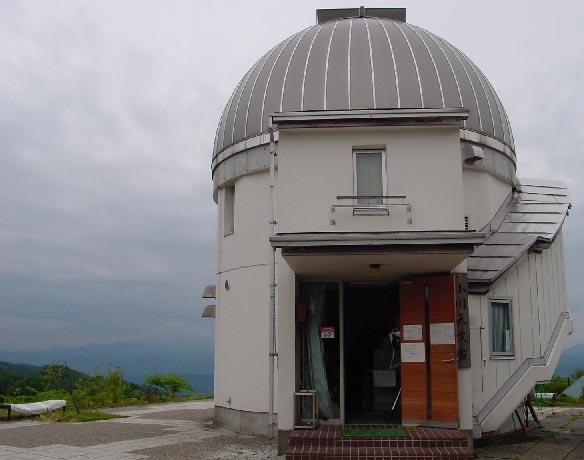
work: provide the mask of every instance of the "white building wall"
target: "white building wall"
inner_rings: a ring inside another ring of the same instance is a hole
[[[227,408],[255,412],[267,412],[268,376],[268,340],[269,284],[268,199],[269,173],[260,173],[239,178],[235,183],[235,199],[234,234],[223,236],[223,216],[224,190],[220,190],[218,212],[218,256],[215,373],[215,405]],[[229,291],[224,286],[228,279],[230,286]]]
[[[463,167],[463,174],[464,202],[465,215],[470,217],[470,229],[478,231],[490,222],[511,192],[511,184],[488,173],[482,170],[473,169],[468,167]]]
[[[473,415],[477,416],[492,398],[496,398],[496,393],[510,378],[527,359],[545,358],[546,349],[551,345],[552,334],[563,313],[568,311],[565,292],[563,242],[561,231],[550,247],[539,253],[532,252],[495,282],[488,293],[484,295],[469,295],[469,307],[471,332],[473,404]],[[513,318],[514,357],[491,357],[490,346],[490,322],[489,299],[496,297],[511,298]],[[561,343],[566,328],[556,337]],[[507,417],[515,407],[507,407]],[[557,356],[549,356],[548,361],[557,359]],[[488,425],[493,427],[497,423],[491,420]],[[527,387],[533,386],[538,380],[533,380]],[[538,379],[542,379],[542,373],[538,373]],[[528,383],[523,381],[522,388]],[[562,350],[560,345],[557,350]]]
[[[277,365],[278,374],[276,379],[278,416],[278,430],[292,430],[294,426],[294,393],[296,389],[296,364],[295,327],[296,279],[293,271],[284,259],[280,255],[277,259],[277,335],[277,350],[278,354]]]
[[[278,233],[303,232],[459,230],[464,228],[463,190],[459,132],[458,128],[431,127],[409,128],[386,127],[333,130],[326,129],[308,130],[281,130],[278,149],[278,180],[277,195],[278,217]],[[390,208],[390,216],[361,216],[357,219],[352,216],[351,208],[338,209],[335,213],[336,225],[330,225],[330,206],[337,203],[336,196],[353,196],[353,149],[367,147],[373,148],[385,145],[386,155],[387,195],[407,195],[406,201],[412,205],[413,224],[408,224],[406,208]]]

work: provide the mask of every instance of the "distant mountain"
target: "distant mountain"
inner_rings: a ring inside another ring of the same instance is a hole
[[[42,366],[39,366],[27,364],[13,363],[8,362],[0,361],[0,369],[10,372],[12,372],[24,375],[31,375],[40,373],[43,369]]]
[[[139,375],[157,372],[175,372],[181,374],[211,374],[213,370],[213,350],[191,348],[187,346],[173,344],[127,343],[119,343],[100,345],[88,345],[76,348],[56,349],[37,351],[22,351],[14,352],[0,351],[0,360],[9,362],[28,363],[41,366],[53,363],[66,363],[71,367],[87,373],[95,371],[102,372],[111,367],[121,366],[127,375]]]
[[[584,369],[584,343],[581,343],[564,350],[559,360],[555,373],[561,376],[566,377],[570,376],[576,369]]]

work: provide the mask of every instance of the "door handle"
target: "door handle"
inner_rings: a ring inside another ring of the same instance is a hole
[[[451,359],[443,359],[442,362],[448,363],[452,362],[456,362],[456,356],[454,352],[450,354],[452,355]]]

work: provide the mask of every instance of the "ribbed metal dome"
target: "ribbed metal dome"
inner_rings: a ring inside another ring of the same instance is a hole
[[[503,106],[492,86],[480,70],[463,53],[441,38],[423,29],[404,22],[373,17],[359,17],[334,20],[310,27],[281,42],[261,58],[240,81],[224,109],[216,134],[214,156],[231,145],[267,131],[269,115],[275,112],[326,110],[413,108],[450,108],[463,107],[471,111],[464,127],[496,138],[514,149],[511,128]]]

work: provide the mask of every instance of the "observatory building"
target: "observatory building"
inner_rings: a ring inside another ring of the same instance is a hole
[[[215,421],[235,431],[278,436],[282,447],[297,427],[357,424],[390,424],[447,429],[476,437],[500,429],[537,383],[551,379],[565,338],[572,328],[566,297],[562,227],[570,206],[565,185],[555,180],[519,179],[516,175],[516,155],[511,126],[504,107],[488,79],[463,52],[435,34],[406,22],[405,9],[361,9],[317,10],[317,23],[276,44],[243,76],[226,105],[217,129],[212,160],[213,196],[217,206],[217,278],[205,295],[217,299],[203,314],[215,318]]]

